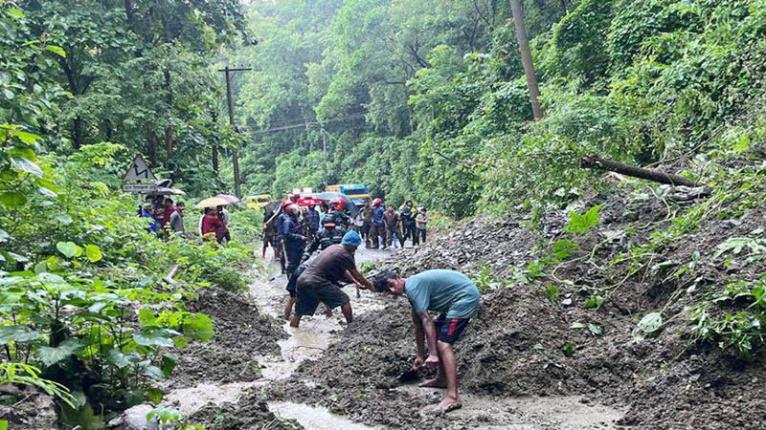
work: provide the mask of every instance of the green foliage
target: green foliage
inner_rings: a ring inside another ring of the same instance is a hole
[[[596,294],[592,294],[594,295],[589,296],[587,300],[585,301],[584,306],[587,309],[599,310],[602,307],[606,300],[603,296]]]
[[[545,285],[545,292],[546,296],[551,303],[553,304],[557,304],[558,302],[559,295],[560,291],[558,287],[557,287],[553,284],[550,283]]]
[[[57,382],[42,378],[40,370],[32,365],[16,362],[2,362],[0,365],[0,385],[5,385],[12,384],[33,386],[60,400],[70,406],[74,407],[76,400],[65,386]]]
[[[600,220],[600,205],[596,205],[587,210],[586,212],[581,215],[573,211],[569,213],[570,219],[564,229],[564,231],[575,234],[584,234],[599,224]]]
[[[695,304],[689,308],[688,321],[691,325],[692,331],[698,341],[715,343],[721,349],[734,352],[744,359],[751,359],[753,351],[764,343],[764,326],[766,322],[766,281],[762,278],[752,282],[740,281],[728,285],[722,290],[716,291],[708,300]]]
[[[504,284],[501,280],[497,279],[493,273],[492,268],[486,265],[482,265],[480,270],[472,279],[472,280],[480,292],[484,293],[497,288],[504,286]]]

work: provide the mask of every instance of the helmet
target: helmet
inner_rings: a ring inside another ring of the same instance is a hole
[[[361,244],[362,240],[359,234],[355,231],[348,231],[344,236],[342,240],[341,244],[344,245],[356,248]]]
[[[299,213],[300,209],[298,205],[291,203],[287,205],[284,208],[287,213]]]
[[[375,198],[373,202],[373,205],[381,205],[383,202],[381,198]]]
[[[339,200],[333,201],[334,205],[337,210],[341,210],[345,209],[346,205],[346,201],[341,199],[337,199]]]

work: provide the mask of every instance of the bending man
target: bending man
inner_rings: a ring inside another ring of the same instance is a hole
[[[298,327],[302,316],[307,315],[313,315],[320,302],[330,309],[340,306],[347,323],[351,323],[353,319],[349,297],[340,288],[338,283],[350,279],[367,289],[371,289],[372,285],[356,268],[354,254],[357,248],[361,243],[361,238],[357,232],[352,231],[345,234],[340,244],[330,246],[319,254],[298,278],[296,287],[297,291],[296,297],[295,314],[290,322],[291,327]]]
[[[406,295],[411,305],[417,345],[417,357],[413,365],[415,369],[423,366],[438,367],[438,377],[421,385],[425,387],[447,388],[447,394],[437,407],[441,411],[447,412],[462,407],[461,399],[458,392],[457,365],[452,345],[460,338],[470,319],[478,312],[480,297],[479,291],[470,279],[462,273],[448,270],[429,270],[405,279],[390,271],[379,274],[374,281],[374,289],[380,292],[388,292],[396,296]],[[441,313],[434,322],[428,311]],[[428,357],[425,355],[427,345]]]

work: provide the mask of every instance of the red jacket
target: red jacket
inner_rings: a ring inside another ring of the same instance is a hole
[[[222,239],[223,234],[225,230],[225,227],[223,223],[217,216],[208,214],[203,217],[201,230],[202,230],[203,237],[210,233],[215,233],[216,240],[219,241]]]

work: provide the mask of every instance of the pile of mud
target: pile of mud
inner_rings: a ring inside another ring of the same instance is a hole
[[[32,387],[28,387],[21,389],[15,386],[7,385],[0,385],[0,398],[4,404],[0,404],[0,420],[6,420],[8,423],[8,429],[16,429],[20,430],[33,429],[52,429],[57,427],[57,423],[56,406],[52,397]]]
[[[634,199],[614,194],[590,199],[583,206],[603,204],[600,226],[579,237],[561,232],[567,217],[564,211],[547,216],[542,233],[532,233],[525,219],[497,221],[485,218],[466,223],[414,250],[406,250],[383,264],[406,275],[433,268],[452,268],[473,275],[489,266],[498,278],[507,280],[509,274],[550,252],[545,246],[535,247],[537,239],[571,239],[579,245],[579,252],[547,269],[548,277],[483,293],[482,309],[457,347],[461,383],[465,392],[501,396],[550,395],[581,395],[622,408],[626,413],[617,425],[646,429],[679,429],[762,428],[762,418],[737,411],[762,409],[766,404],[765,369],[762,354],[745,363],[713,346],[698,345],[690,338],[683,308],[736,274],[739,279],[755,278],[763,269],[762,264],[733,268],[715,259],[716,247],[728,238],[748,234],[762,224],[764,209],[753,209],[738,220],[709,219],[699,230],[661,248],[638,271],[632,262],[617,263],[615,257],[647,241],[653,232],[669,227],[671,214],[683,209],[661,198]],[[429,425],[440,427],[477,425],[414,413],[424,402],[396,389],[396,377],[414,358],[414,342],[407,303],[403,300],[376,314],[364,315],[348,327],[339,343],[331,347],[319,361],[304,364],[295,379],[272,389],[272,396],[320,404],[362,422],[396,428]],[[637,323],[645,313],[662,311],[666,324],[657,338],[639,339],[634,335]],[[676,270],[691,261],[697,261],[694,272],[668,277],[668,268]],[[605,298],[603,305],[589,307],[585,304],[594,294]],[[559,288],[555,298],[545,293],[548,283]],[[301,377],[317,384],[310,388],[299,381]]]
[[[207,430],[299,430],[304,428],[294,420],[288,420],[278,417],[269,410],[266,403],[256,391],[251,390],[243,395],[238,403],[226,403],[220,406],[208,405],[191,416],[190,421],[196,424],[200,424]]]
[[[407,248],[384,263],[384,267],[395,268],[405,275],[417,273],[427,267],[434,267],[471,272],[476,272],[487,267],[498,273],[504,273],[514,266],[526,264],[539,235],[521,226],[528,223],[529,219],[508,218],[501,221],[487,217],[480,217],[464,223],[444,234],[414,248]],[[554,230],[558,230],[563,221],[556,224],[552,218],[550,224]],[[544,235],[551,234],[546,231]]]
[[[280,323],[273,318],[260,312],[253,301],[246,294],[230,292],[216,287],[201,289],[199,298],[187,306],[191,311],[205,313],[214,320],[215,337],[207,342],[196,342],[180,351],[179,362],[170,385],[174,388],[187,387],[202,382],[221,383],[254,381],[260,377],[261,372],[259,364],[253,356],[280,353],[277,341],[287,337]]]

